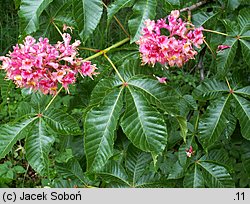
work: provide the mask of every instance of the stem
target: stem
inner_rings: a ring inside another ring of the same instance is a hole
[[[206,50],[207,46],[206,46],[201,50],[198,60],[198,65],[197,66],[200,72],[200,80],[203,81],[204,79],[204,72],[203,59],[206,52]]]
[[[86,50],[94,52],[98,52],[100,50],[91,48],[83,47],[79,47],[80,50]]]
[[[55,27],[61,36],[62,36],[62,33],[56,24],[55,24],[53,20],[52,19],[52,23]]]
[[[213,51],[209,45],[203,37],[203,40],[206,45],[212,54],[212,55],[215,59],[216,57]]]
[[[218,34],[226,36],[230,36],[228,34],[217,31],[206,29],[201,30],[204,31]]]
[[[48,104],[45,109],[45,111],[49,108],[52,103],[61,91],[63,89],[63,85],[59,90],[53,97]]]
[[[207,3],[208,3],[209,0],[205,0],[201,1],[191,6],[181,9],[180,12],[190,11],[195,9]]]
[[[84,59],[83,61],[88,61],[102,55],[106,53],[112,49],[120,46],[124,44],[130,40],[130,38],[126,38],[121,41],[117,43],[116,43],[113,45],[103,50],[102,50],[99,52],[91,56]]]
[[[121,80],[124,84],[125,82],[125,81],[122,76],[121,76],[119,72],[111,60],[106,54],[105,52],[104,55],[104,56],[109,62],[116,72],[118,76]]]
[[[232,90],[229,82],[227,78],[228,77],[225,77],[226,81],[227,84],[230,91]]]

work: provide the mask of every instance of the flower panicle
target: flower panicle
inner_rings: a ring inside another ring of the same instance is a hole
[[[171,67],[176,66],[181,67],[190,59],[194,59],[195,55],[197,55],[197,51],[193,47],[200,48],[201,43],[203,45],[203,38],[202,27],[196,28],[192,24],[185,22],[180,18],[179,19],[180,13],[178,10],[174,10],[167,18],[168,22],[167,24],[166,19],[160,19],[156,21],[148,19],[145,22],[145,27],[143,28],[142,35],[138,41],[136,42],[139,46],[139,50],[141,54],[142,62],[143,65],[148,64],[154,66],[158,62],[162,64],[167,64]],[[168,35],[161,34],[164,29]],[[191,25],[194,29],[188,29]]]
[[[82,58],[78,57],[78,47],[81,41],[77,40],[71,44],[71,36],[67,33],[62,34],[63,41],[58,41],[55,45],[50,44],[48,38],[41,38],[37,41],[32,36],[28,36],[24,39],[23,44],[18,44],[13,47],[13,51],[6,56],[0,56],[0,61],[2,61],[2,67],[6,72],[6,79],[13,80],[17,87],[24,88],[22,87],[29,88],[35,91],[40,90],[44,94],[50,94],[54,95],[57,93],[58,85],[61,84],[68,93],[69,91],[68,86],[76,82],[76,77],[79,72],[83,76],[87,76],[91,78],[98,73],[96,71],[96,65],[92,65],[90,61],[84,61]]]

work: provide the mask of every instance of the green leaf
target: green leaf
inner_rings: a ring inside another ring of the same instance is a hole
[[[245,170],[248,174],[249,177],[250,175],[250,142],[244,142],[241,147],[241,157],[243,166]]]
[[[128,172],[131,175],[132,179],[132,186],[135,186],[136,183],[140,178],[148,165],[152,159],[151,155],[148,153],[143,152],[136,148],[132,145],[130,145],[127,151],[127,157],[126,155],[125,165]]]
[[[129,187],[130,185],[128,181],[128,175],[127,175],[125,170],[124,169],[118,162],[114,161],[109,161],[104,167],[101,171],[97,171],[97,175],[98,173],[102,178],[104,180],[110,182],[114,181],[120,183],[127,185]]]
[[[183,177],[185,172],[185,167],[184,167],[181,165],[179,160],[177,160],[172,166],[172,167],[168,176],[167,179],[178,179]]]
[[[65,178],[77,179],[80,183],[85,185],[87,184],[87,180],[81,167],[79,163],[76,159],[72,159],[65,164],[57,164],[56,167],[57,171],[60,176],[61,177]]]
[[[186,138],[188,130],[187,125],[187,121],[185,117],[179,116],[175,116],[175,117],[177,120],[179,124],[181,132],[180,130],[180,132],[182,137],[184,141],[185,142],[186,142]]]
[[[114,132],[117,128],[117,124],[123,104],[122,99],[123,88],[115,89],[106,96],[101,104],[93,108],[87,113],[84,126],[85,130],[85,149],[87,161],[87,169],[90,171],[96,171],[102,167],[106,164],[108,159],[112,156],[113,152],[114,138]]]
[[[228,150],[225,149],[223,144],[221,144],[222,147],[215,146],[214,148],[209,150],[208,154],[206,156],[206,161],[210,161],[216,163],[217,163],[224,166],[225,167],[229,170],[233,170],[232,161],[229,154]]]
[[[32,107],[37,113],[41,113],[45,108],[51,99],[53,97],[45,95],[40,92],[36,92],[31,94],[31,99],[30,104]]]
[[[250,97],[250,86],[247,86],[240,89],[236,90],[234,90],[234,93],[249,97]]]
[[[74,0],[73,7],[73,11],[78,28],[80,33],[79,34],[82,40],[86,42],[87,39],[93,32],[99,23],[100,20],[103,12],[102,0]]]
[[[242,136],[248,140],[250,140],[250,102],[242,97],[235,94],[233,94],[234,97],[237,104],[235,112],[235,115],[239,121],[241,129]]]
[[[153,172],[149,172],[149,173],[142,175],[142,176],[138,181],[134,187],[139,188],[158,188],[163,187],[167,186],[165,187],[170,187],[167,181],[165,180],[167,179],[161,180],[161,179],[160,175]]]
[[[227,8],[231,10],[234,10],[238,8],[241,2],[241,0],[227,0]]]
[[[106,77],[108,78],[102,79],[100,80],[93,90],[91,94],[90,103],[90,105],[93,105],[101,103],[105,96],[109,93],[115,88],[122,85],[122,82],[119,80],[115,78],[111,77]]]
[[[193,110],[197,110],[198,107],[196,102],[192,95],[185,95],[182,97],[186,104],[188,104]]]
[[[12,85],[13,85],[13,82],[11,80],[7,81],[9,80],[5,80],[5,76],[0,73],[0,89],[2,101],[2,105],[3,104],[7,103],[7,101],[9,97]]]
[[[141,92],[138,91],[129,86],[126,95],[126,110],[124,115],[122,119],[121,126],[124,132],[129,139],[135,146],[144,151],[154,153],[152,154],[157,155],[163,151],[166,145],[167,141],[167,130],[162,116],[155,108],[151,106]]]
[[[40,118],[37,118],[37,123],[33,126],[31,131],[26,138],[25,147],[26,153],[26,157],[29,163],[33,169],[37,172],[42,175],[46,175],[48,168],[49,162],[48,155],[51,149],[51,147],[54,142],[54,137],[50,134],[46,128],[45,122]]]
[[[62,28],[64,23],[68,26],[76,27],[76,23],[73,17],[72,12],[72,0],[53,0],[53,4],[52,2],[46,9],[46,14],[42,15],[41,16],[40,24],[40,28],[38,32],[37,31],[37,36],[45,36],[50,39],[50,38],[55,37],[55,34],[59,34],[55,27],[51,22],[51,18],[53,21],[59,28]],[[69,30],[65,31],[68,32]]]
[[[224,20],[221,20],[226,29],[228,35],[235,36],[239,35],[240,32],[240,28],[237,22],[232,20],[226,19],[222,19]]]
[[[28,131],[27,130],[32,123],[36,118],[31,118],[15,124],[7,124],[0,126],[0,158],[4,158],[11,150],[14,144],[19,140],[25,137]]]
[[[242,39],[238,40],[240,41],[241,48],[243,57],[248,66],[250,66],[250,42]]]
[[[51,108],[52,109],[49,109],[43,113],[42,117],[44,120],[49,126],[51,128],[57,133],[64,135],[77,135],[81,134],[81,131],[78,124],[72,116],[59,109],[55,109]]]
[[[13,169],[15,172],[16,173],[20,173],[21,174],[26,172],[26,169],[23,168],[23,166],[21,166],[17,165],[19,166],[14,166]]]
[[[156,14],[156,7],[157,3],[156,0],[138,0],[134,6],[133,7],[133,14],[128,22],[128,24],[131,36],[131,43],[132,43],[138,40],[141,34],[142,29],[144,26],[144,24],[145,20],[150,19],[154,19]]]
[[[39,18],[41,14],[53,0],[35,0],[37,1],[31,0],[22,0],[19,12],[18,12],[20,19],[20,24],[21,30],[25,35],[28,34],[32,33],[38,30],[39,26]]]
[[[240,35],[241,35],[250,29],[250,17],[249,8],[245,8],[241,10],[240,10],[238,18],[238,20],[240,27]]]
[[[203,175],[207,186],[211,188],[226,188],[235,187],[234,184],[234,183],[230,175],[225,167],[208,161],[200,161],[196,163],[203,169]]]
[[[124,79],[125,81],[129,81],[131,78],[136,76],[137,75],[145,75],[140,77],[142,77],[150,75],[152,76],[153,72],[152,73],[152,69],[148,69],[144,67],[140,66],[141,62],[142,61],[138,60],[138,46],[137,49],[137,56],[134,57],[136,58],[129,57],[131,58],[125,59],[124,59],[123,63],[119,67],[119,71],[121,75]]]
[[[219,76],[223,76],[227,74],[228,70],[232,64],[235,57],[236,52],[238,45],[238,40],[235,38],[227,38],[227,40],[222,44],[230,46],[230,48],[222,50],[218,52],[216,60],[217,60],[217,66],[218,74]]]
[[[141,75],[137,75],[132,77],[128,80],[128,84],[138,89],[144,93],[149,101],[160,108],[169,113],[177,113],[176,106],[176,100],[178,100],[179,99],[175,96],[169,94],[169,92],[173,89],[163,84],[159,83],[159,81],[154,78],[147,76]]]
[[[203,148],[207,149],[209,145],[211,145],[218,139],[225,129],[229,123],[228,119],[231,113],[230,112],[230,95],[226,96],[228,97],[223,97],[220,99],[213,101],[208,107],[206,111],[199,124],[199,139],[202,144]]]
[[[117,12],[123,8],[127,7],[131,7],[134,3],[135,0],[116,0],[116,1],[109,5],[107,10],[108,22],[112,19]]]
[[[168,0],[167,3],[171,3],[169,4],[180,6],[180,0]]]
[[[194,165],[193,165],[189,168],[187,173],[184,178],[183,183],[184,187],[187,188],[203,188],[205,187],[205,183],[204,178],[202,172],[199,168],[196,162]]]
[[[193,15],[192,16],[192,23],[197,27],[199,27],[203,25],[212,19],[217,16],[218,13],[212,13],[214,12],[209,13],[202,11]]]
[[[216,98],[223,93],[229,93],[229,90],[226,84],[218,81],[214,79],[207,79],[209,80],[204,80],[204,82],[195,89],[194,88],[193,94],[194,98],[200,100],[210,100]]]

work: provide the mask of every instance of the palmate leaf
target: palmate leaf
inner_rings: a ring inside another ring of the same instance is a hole
[[[4,158],[11,150],[14,144],[19,140],[24,138],[28,132],[29,127],[30,127],[36,118],[30,118],[32,119],[28,119],[15,124],[7,124],[0,126],[0,158]]]
[[[234,183],[231,176],[230,175],[225,167],[218,164],[214,163],[210,161],[200,161],[196,163],[202,168],[204,180],[206,185],[211,188],[231,188],[235,187]]]
[[[250,66],[250,41],[245,40],[241,39],[239,40],[240,42],[241,48],[243,57],[248,66]]]
[[[144,23],[146,19],[154,19],[154,18],[156,14],[156,9],[157,1],[155,0],[138,0],[134,6],[133,7],[133,14],[128,22],[128,24],[131,36],[131,43],[132,43],[138,40],[140,35],[141,35],[142,28],[144,27]]]
[[[53,0],[35,0],[37,1],[31,0],[22,0],[21,3],[20,9],[18,13],[20,18],[20,22],[21,30],[25,35],[28,34],[32,33],[38,30],[39,24],[39,17],[41,14]]]
[[[76,22],[79,30],[79,34],[82,40],[86,42],[87,39],[93,32],[99,23],[100,20],[103,12],[102,0],[74,0],[73,5],[73,11],[75,19]]]
[[[80,131],[79,125],[74,118],[70,115],[61,110],[57,109],[50,108],[42,114],[42,117],[46,123],[48,125],[57,133],[64,135],[77,135],[81,134],[81,129]]]
[[[223,93],[228,93],[229,91],[229,90],[226,84],[218,81],[214,79],[207,79],[209,80],[204,80],[204,82],[200,85],[193,91],[193,95],[195,99],[202,100],[210,100],[216,98]]]
[[[236,107],[235,114],[237,118],[239,121],[241,129],[242,136],[247,139],[250,140],[250,102],[244,98],[240,96],[236,95],[238,94],[233,94],[235,100],[237,105]]]
[[[163,151],[166,145],[167,141],[167,131],[163,117],[156,109],[149,104],[147,100],[142,93],[129,86],[126,95],[126,110],[124,115],[122,119],[121,126],[124,132],[131,142],[138,148],[142,150],[147,152],[151,152],[152,154],[157,155]]]
[[[209,106],[201,120],[199,124],[199,139],[202,144],[203,148],[207,149],[209,145],[212,145],[220,136],[223,132],[227,125],[229,125],[228,119],[229,119],[231,113],[230,112],[230,100],[229,100],[231,95],[226,96],[228,97],[223,97],[220,99],[213,101]]]
[[[88,112],[86,116],[84,125],[85,131],[85,138],[84,136],[85,144],[85,149],[87,161],[87,169],[90,171],[95,171],[99,169],[105,165],[108,159],[112,156],[113,152],[114,138],[114,131],[116,130],[117,124],[123,104],[122,99],[123,92],[123,88],[117,88],[112,91],[103,99],[103,103],[93,108]]]
[[[36,123],[32,128],[32,129],[28,135],[27,134],[25,145],[26,153],[26,157],[29,163],[33,169],[37,172],[42,175],[44,175],[48,169],[49,160],[48,159],[48,155],[51,149],[51,145],[52,145],[54,141],[54,137],[50,134],[46,128],[46,125],[44,121],[40,118],[36,119]]]
[[[139,180],[146,168],[152,160],[152,158],[150,154],[142,151],[136,148],[132,145],[130,145],[127,151],[126,160],[125,159],[125,164],[127,171],[131,177],[132,182],[132,186],[135,186],[136,182]]]
[[[218,52],[216,60],[217,60],[217,65],[218,75],[221,76],[225,76],[225,75],[228,71],[228,70],[232,64],[235,57],[236,52],[238,45],[238,40],[235,38],[227,38],[225,42],[222,44],[230,46],[230,48],[222,50]]]
[[[205,183],[203,175],[201,169],[199,169],[199,165],[196,163],[190,167],[189,168],[187,173],[184,178],[183,183],[184,187],[187,188],[203,188],[205,187]]]
[[[132,6],[135,0],[116,0],[115,2],[109,5],[107,11],[108,21],[110,21],[114,16],[117,12],[123,8]]]

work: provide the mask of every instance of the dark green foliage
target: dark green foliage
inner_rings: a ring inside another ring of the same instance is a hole
[[[5,79],[5,71],[0,69],[0,187],[119,187],[123,188],[132,187],[138,188],[149,187],[223,188],[240,187],[250,187],[250,59],[250,9],[248,1],[232,0],[210,1],[192,11],[191,21],[197,26],[201,26],[213,32],[203,31],[206,42],[199,50],[196,59],[188,61],[182,68],[172,68],[157,63],[154,67],[142,66],[138,47],[135,43],[139,38],[146,19],[156,20],[167,16],[173,9],[180,9],[196,4],[196,0],[189,1],[179,0],[114,0],[110,1],[92,0],[20,0],[12,1],[2,0],[0,6],[0,55],[5,55],[12,46],[24,39],[27,35],[48,37],[51,43],[63,40],[54,25],[61,30],[64,24],[74,27],[72,35],[73,40],[80,39],[82,43],[79,53],[82,58],[89,57],[99,51],[92,52],[90,48],[101,50],[108,48],[105,58],[102,54],[91,60],[98,68],[99,75],[93,76],[94,80],[78,77],[77,82],[69,87],[70,94],[61,92],[50,105],[53,96],[43,95],[38,90],[35,94],[29,90],[16,88],[12,81]],[[229,49],[217,50],[218,45],[229,45]],[[167,77],[166,83],[160,83],[156,77]],[[188,19],[187,12],[181,12],[181,18]],[[114,63],[109,63],[108,58]]]

